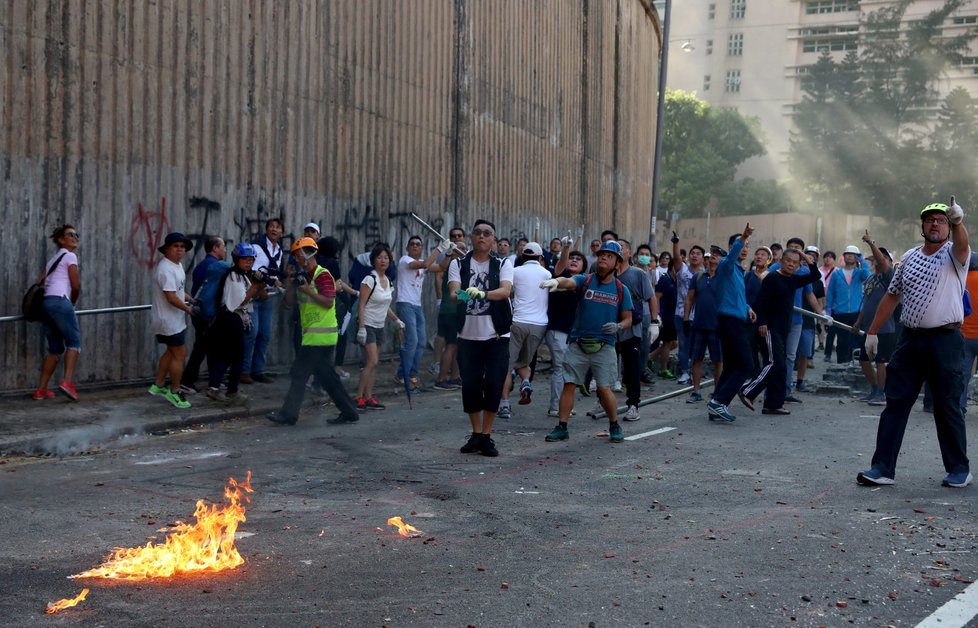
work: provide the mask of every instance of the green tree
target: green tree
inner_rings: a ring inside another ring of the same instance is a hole
[[[737,166],[749,158],[765,153],[759,122],[756,118],[745,118],[734,110],[714,108],[691,94],[680,91],[667,90],[663,123],[662,166],[661,175],[663,208],[685,208],[684,216],[688,217],[701,215],[701,209],[727,185],[733,181]]]

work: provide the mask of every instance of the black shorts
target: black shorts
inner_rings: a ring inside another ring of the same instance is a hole
[[[166,345],[168,347],[179,347],[185,345],[185,338],[186,330],[184,330],[175,334],[167,336],[157,334],[156,339],[158,343]]]
[[[723,362],[718,336],[715,330],[695,329],[690,329],[690,352],[689,359],[696,361],[702,361],[705,357],[708,348],[711,362]]]
[[[437,335],[443,337],[446,343],[450,345],[456,345],[458,336],[457,321],[457,317],[455,313],[439,313],[437,321]]]
[[[877,335],[879,341],[877,354],[874,360],[875,363],[886,363],[891,359],[895,346],[897,333],[881,333]],[[859,337],[863,340],[863,344],[860,348],[859,362],[868,362],[869,359],[865,349],[865,337]]]
[[[675,317],[669,316],[665,316],[663,322],[660,327],[660,334],[658,339],[660,343],[676,341],[678,339],[676,326],[675,323]]]

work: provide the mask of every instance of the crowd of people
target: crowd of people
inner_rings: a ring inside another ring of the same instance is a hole
[[[362,413],[386,408],[375,396],[377,365],[392,326],[400,349],[402,385],[421,391],[427,323],[422,294],[427,276],[434,276],[437,318],[433,389],[461,391],[463,411],[470,417],[471,432],[460,452],[497,456],[492,424],[515,416],[510,397],[518,395],[518,407],[532,404],[537,360],[543,346],[550,357],[547,415],[558,419],[546,441],[567,441],[577,395],[597,397],[591,417],[607,416],[610,442],[625,440],[620,421],[640,421],[641,387],[660,378],[691,385],[687,404],[703,403],[708,420],[728,424],[738,420],[729,406],[735,397],[751,412],[763,393],[762,414],[789,415],[786,404],[802,404],[801,393],[812,391],[805,376],[817,353],[843,364],[857,359],[868,383],[864,402],[883,407],[871,468],[856,475],[860,485],[892,484],[907,416],[926,381],[947,476],[943,484],[959,488],[970,483],[964,420],[968,387],[978,355],[978,314],[971,314],[968,288],[978,291],[978,256],[970,251],[962,210],[953,202],[929,204],[920,214],[923,244],[908,251],[899,262],[866,231],[862,238],[871,256],[854,244],[845,247],[840,266],[833,251],[821,251],[800,238],[750,248],[751,225],[720,244],[682,244],[674,231],[670,249],[656,256],[651,245],[635,245],[608,228],[584,250],[584,229],[541,245],[538,228],[534,241],[498,238],[494,222],[478,219],[469,233],[457,225],[429,252],[420,236],[411,235],[399,260],[386,243],[377,242],[356,258],[344,282],[338,264],[339,243],[310,222],[288,252],[282,246],[282,220],[268,220],[263,238],[233,246],[228,263],[226,241],[216,236],[206,238],[204,260],[194,267],[190,292],[181,261],[194,244],[179,232],[166,235],[152,281],[151,331],[164,348],[150,392],[179,408],[191,407],[187,396],[202,392],[215,403],[243,403],[240,385],[273,381],[264,364],[279,307],[291,311],[295,352],[289,389],[280,411],[266,415],[274,423],[295,425],[307,389],[329,395],[340,414],[328,423],[354,423]],[[79,235],[71,225],[62,225],[51,236],[58,248],[43,274],[48,347],[34,399],[52,398],[49,382],[63,357],[65,376],[57,389],[77,401],[74,377],[81,341],[73,306],[81,292],[77,255]],[[362,347],[361,375],[353,398],[344,385],[343,355],[348,336]],[[702,386],[708,363],[716,384],[706,400]],[[203,360],[209,365],[206,392],[197,386]],[[189,361],[186,352],[188,319],[196,333]],[[625,391],[625,412],[618,416],[617,391]]]

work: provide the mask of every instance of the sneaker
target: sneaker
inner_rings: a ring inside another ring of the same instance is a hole
[[[665,369],[660,371],[658,375],[659,379],[675,379],[674,375],[669,369]]]
[[[558,417],[560,416],[559,411],[559,409],[552,409],[547,412],[548,416],[553,417]],[[570,416],[575,416],[577,411],[572,409],[570,413]]]
[[[349,417],[342,414],[332,419],[327,419],[326,423],[334,425],[344,424],[349,423],[354,423],[359,421],[359,417],[355,415]]]
[[[708,415],[711,421],[715,420],[730,423],[735,421],[736,417],[730,413],[727,406],[716,401],[712,400],[708,402]]]
[[[744,393],[743,388],[738,391],[738,398],[750,411],[754,411],[753,401]]]
[[[641,418],[638,410],[637,406],[633,405],[629,405],[626,412],[621,418],[625,421],[637,421]]]
[[[172,405],[179,409],[191,408],[191,404],[182,397],[179,392],[175,392],[167,390],[164,396]]]
[[[429,374],[437,376],[439,372],[440,368],[439,364],[433,362],[433,363],[429,364],[428,370]]]
[[[356,407],[359,412],[363,412],[367,410],[366,401],[363,397],[359,397],[355,399],[355,403]]]
[[[208,387],[206,394],[208,398],[219,403],[227,403],[229,400],[220,390],[219,388]]]
[[[443,390],[450,391],[456,389],[454,385],[448,380],[442,381],[437,381],[433,384],[433,388],[437,390]]]
[[[597,388],[596,384],[596,380],[592,380],[589,385],[588,389],[590,393],[595,393]]]
[[[586,386],[582,384],[578,386],[579,392],[580,392],[582,396],[587,397],[591,396],[591,392],[588,386]]]
[[[350,378],[350,373],[344,369],[340,367],[335,367],[335,372],[341,380],[346,380]]]
[[[456,378],[451,380],[447,380],[450,384],[457,388],[462,388],[463,385],[461,377]]]
[[[375,397],[369,397],[365,402],[366,408],[370,410],[385,410],[386,406],[378,401]]]
[[[521,405],[526,405],[531,403],[531,397],[533,390],[531,383],[527,380],[523,380],[520,389],[520,398],[518,403]]]
[[[878,394],[871,391],[860,397],[857,400],[861,402],[865,402],[867,403],[870,401]]]
[[[622,383],[620,380],[616,380],[612,386],[612,390],[615,392],[621,392],[622,390]]]
[[[165,396],[168,391],[168,389],[164,387],[159,386],[154,383],[150,387],[148,391],[150,395],[157,396]]]
[[[868,405],[875,406],[886,406],[887,403],[885,395],[881,393],[876,395],[867,401]]]
[[[57,395],[54,392],[47,389],[42,389],[40,388],[35,390],[32,396],[33,400],[41,400],[53,398]]]
[[[677,379],[677,383],[682,384],[688,384],[691,382],[691,378],[689,374],[685,373],[682,373],[680,377]]]
[[[254,382],[265,383],[270,383],[274,382],[274,377],[268,374],[263,373],[261,374],[256,374],[251,376],[251,378]]]
[[[181,384],[179,391],[183,395],[193,395],[199,393],[199,390],[193,385],[187,385]]]
[[[479,445],[480,445],[479,451],[483,456],[492,457],[497,457],[499,453],[490,435],[486,434],[483,435]]]
[[[242,406],[245,405],[249,402],[249,396],[239,392],[235,392],[233,393],[226,393],[225,398],[229,404]]]
[[[795,391],[808,393],[812,391],[811,387],[804,381],[799,381],[801,382],[796,382]]]
[[[481,452],[481,446],[482,434],[473,432],[464,446],[462,446],[460,450],[462,454],[473,453]]]
[[[972,474],[969,472],[962,472],[958,473],[951,473],[946,476],[942,482],[942,486],[957,488],[963,488],[967,486],[972,482],[973,478]]]
[[[265,418],[274,423],[281,425],[295,425],[298,420],[294,418],[292,419],[288,418],[277,412],[270,412],[265,415]]]
[[[640,377],[640,382],[644,384],[654,384],[654,380],[652,375],[647,372]]]
[[[609,433],[609,441],[613,443],[618,443],[623,442],[624,438],[622,429],[619,422],[615,422],[610,424]]]
[[[75,386],[71,383],[66,381],[62,381],[59,385],[59,391],[66,395],[70,400],[74,401],[78,401],[78,395]]]
[[[594,407],[587,411],[586,415],[589,416],[593,419],[597,419],[599,414],[599,413],[603,412],[603,408],[599,401]]]
[[[689,396],[685,402],[689,404],[696,403],[703,401],[703,397],[701,393],[697,392],[692,392]]]
[[[804,403],[799,399],[789,394],[789,395],[785,397],[785,402],[794,403]]]
[[[498,410],[496,417],[499,419],[507,420],[512,418],[512,413],[511,409],[509,405],[501,405]]]
[[[894,484],[894,480],[891,478],[883,476],[882,472],[877,468],[873,468],[866,471],[858,473],[856,479],[858,484],[870,486],[883,485],[890,485]]]
[[[249,375],[241,375],[239,381],[243,384],[247,384],[249,385],[254,383],[254,379]]]
[[[559,422],[557,425],[545,438],[546,442],[554,442],[566,440],[569,438],[569,432],[566,426],[562,426]]]

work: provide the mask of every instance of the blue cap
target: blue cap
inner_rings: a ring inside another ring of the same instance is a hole
[[[605,251],[613,253],[619,258],[619,261],[623,261],[622,248],[620,244],[616,241],[609,240],[603,243],[602,244],[598,251],[598,254]]]
[[[243,257],[256,257],[256,252],[254,246],[249,243],[242,242],[235,245],[235,246],[232,252],[232,258],[236,259]]]

